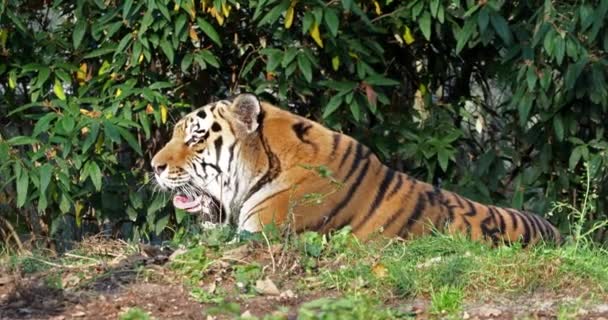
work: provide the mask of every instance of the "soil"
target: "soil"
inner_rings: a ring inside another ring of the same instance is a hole
[[[277,272],[274,281],[277,285],[268,291],[279,290],[274,294],[249,296],[228,295],[226,302],[239,304],[240,308],[233,314],[217,314],[213,311],[218,305],[201,303],[194,300],[180,278],[173,273],[164,263],[169,259],[163,251],[156,251],[151,257],[144,248],[141,253],[135,253],[120,259],[115,263],[92,264],[64,269],[58,275],[62,285],[54,284],[48,280],[58,269],[53,269],[28,275],[8,274],[0,266],[0,320],[9,319],[117,319],[130,308],[137,307],[147,312],[155,319],[232,319],[238,314],[261,316],[274,313],[283,315],[287,319],[296,319],[298,309],[303,303],[324,297],[339,297],[339,291],[297,288],[295,281],[290,281],[290,272]],[[576,304],[575,294],[556,295],[551,293],[538,292],[524,296],[506,296],[490,297],[484,301],[478,301],[466,305],[462,314],[462,319],[557,319],[560,307],[569,304]],[[429,319],[430,302],[427,296],[414,299],[395,299],[384,303],[420,319]],[[599,296],[599,303],[577,307],[566,316],[578,319],[608,319],[608,300]],[[223,276],[221,270],[226,266],[218,265],[216,271],[199,285],[209,292],[233,292],[237,283]],[[237,251],[232,253],[231,259],[245,260],[254,259],[267,268],[271,268],[271,262],[256,253],[247,257],[247,253]]]

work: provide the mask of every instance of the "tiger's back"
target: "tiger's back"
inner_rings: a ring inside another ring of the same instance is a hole
[[[225,190],[225,182],[205,181],[210,196],[218,201],[241,230],[259,231],[263,225],[273,222],[281,224],[290,223],[299,231],[306,230],[329,232],[349,225],[357,237],[364,239],[377,231],[389,236],[411,237],[428,233],[433,229],[450,233],[463,233],[475,240],[487,240],[497,243],[521,240],[523,245],[533,244],[543,240],[560,241],[559,231],[546,220],[536,215],[511,209],[483,205],[447,191],[417,180],[405,174],[388,168],[366,147],[350,137],[330,130],[317,123],[265,103],[259,103],[256,97],[242,94],[233,101],[224,102],[223,106],[207,107],[213,118],[208,126],[222,126],[217,135],[208,137],[202,153],[195,152],[180,161],[187,172],[188,162],[193,169],[197,161],[204,163],[218,159],[214,164],[228,182],[229,192]],[[153,165],[171,165],[166,145],[154,158]],[[314,168],[327,168],[330,176]],[[183,125],[184,136],[188,136],[188,125]],[[254,130],[245,130],[250,125]],[[222,142],[218,147],[218,138]]]

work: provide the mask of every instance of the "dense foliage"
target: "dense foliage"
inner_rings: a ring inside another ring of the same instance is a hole
[[[392,0],[212,0],[126,0],[30,1],[8,0],[0,3],[0,132],[0,229],[6,238],[12,225],[38,236],[51,236],[63,231],[63,238],[76,238],[93,225],[102,225],[118,233],[137,236],[157,234],[183,222],[184,214],[165,207],[167,196],[155,190],[149,176],[149,159],[168,135],[172,122],[193,107],[242,91],[253,91],[268,100],[354,136],[373,148],[389,165],[481,201],[510,205],[546,214],[556,200],[576,204],[587,198],[593,220],[605,218],[608,149],[605,130],[608,102],[606,78],[608,71],[608,1]],[[592,179],[592,197],[583,197],[585,162]],[[567,230],[567,213],[556,213],[551,220]]]

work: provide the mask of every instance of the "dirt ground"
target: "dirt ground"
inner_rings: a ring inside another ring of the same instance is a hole
[[[203,304],[194,300],[180,278],[166,266],[167,257],[161,254],[154,256],[137,253],[120,259],[116,264],[94,264],[68,268],[64,265],[59,277],[60,285],[48,281],[57,272],[57,268],[26,275],[8,273],[0,267],[0,320],[9,319],[116,319],[130,308],[137,307],[147,312],[155,319],[230,319],[236,315],[214,314],[214,304]],[[461,314],[463,319],[559,319],[608,319],[608,299],[599,297],[600,302],[590,306],[577,304],[578,290],[573,287],[573,294],[558,295],[540,292],[525,296],[513,297],[497,296],[467,304]],[[296,288],[295,281],[278,280],[280,294],[229,297],[230,301],[240,306],[237,314],[248,314],[256,316],[271,314],[280,314],[286,319],[296,319],[299,306],[308,301],[324,297],[340,297],[340,292],[327,290],[304,290]],[[384,301],[385,305],[398,309],[418,319],[430,318],[429,312],[430,302],[425,296],[414,299]],[[218,285],[234,289],[235,282],[226,281]],[[563,305],[576,305],[574,309],[564,311]],[[201,288],[208,290],[209,283],[202,283]],[[260,263],[269,262],[261,258]]]

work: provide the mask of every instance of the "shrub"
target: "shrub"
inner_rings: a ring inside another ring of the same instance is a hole
[[[606,85],[608,40],[608,3],[604,1],[575,2],[567,1],[358,0],[324,1],[302,0],[221,0],[31,1],[7,0],[0,5],[0,91],[5,98],[0,102],[0,168],[3,221],[42,236],[77,237],[92,225],[107,225],[117,234],[140,237],[158,235],[170,225],[180,226],[183,216],[165,207],[167,196],[151,187],[148,162],[178,117],[194,107],[239,91],[251,91],[270,101],[352,135],[374,149],[391,166],[484,202],[495,202],[545,213],[556,200],[576,203],[583,188],[579,180],[583,161],[589,161],[595,188],[593,219],[604,218],[606,183],[606,143],[604,131],[608,94]],[[564,216],[551,218],[565,228],[568,224]]]

